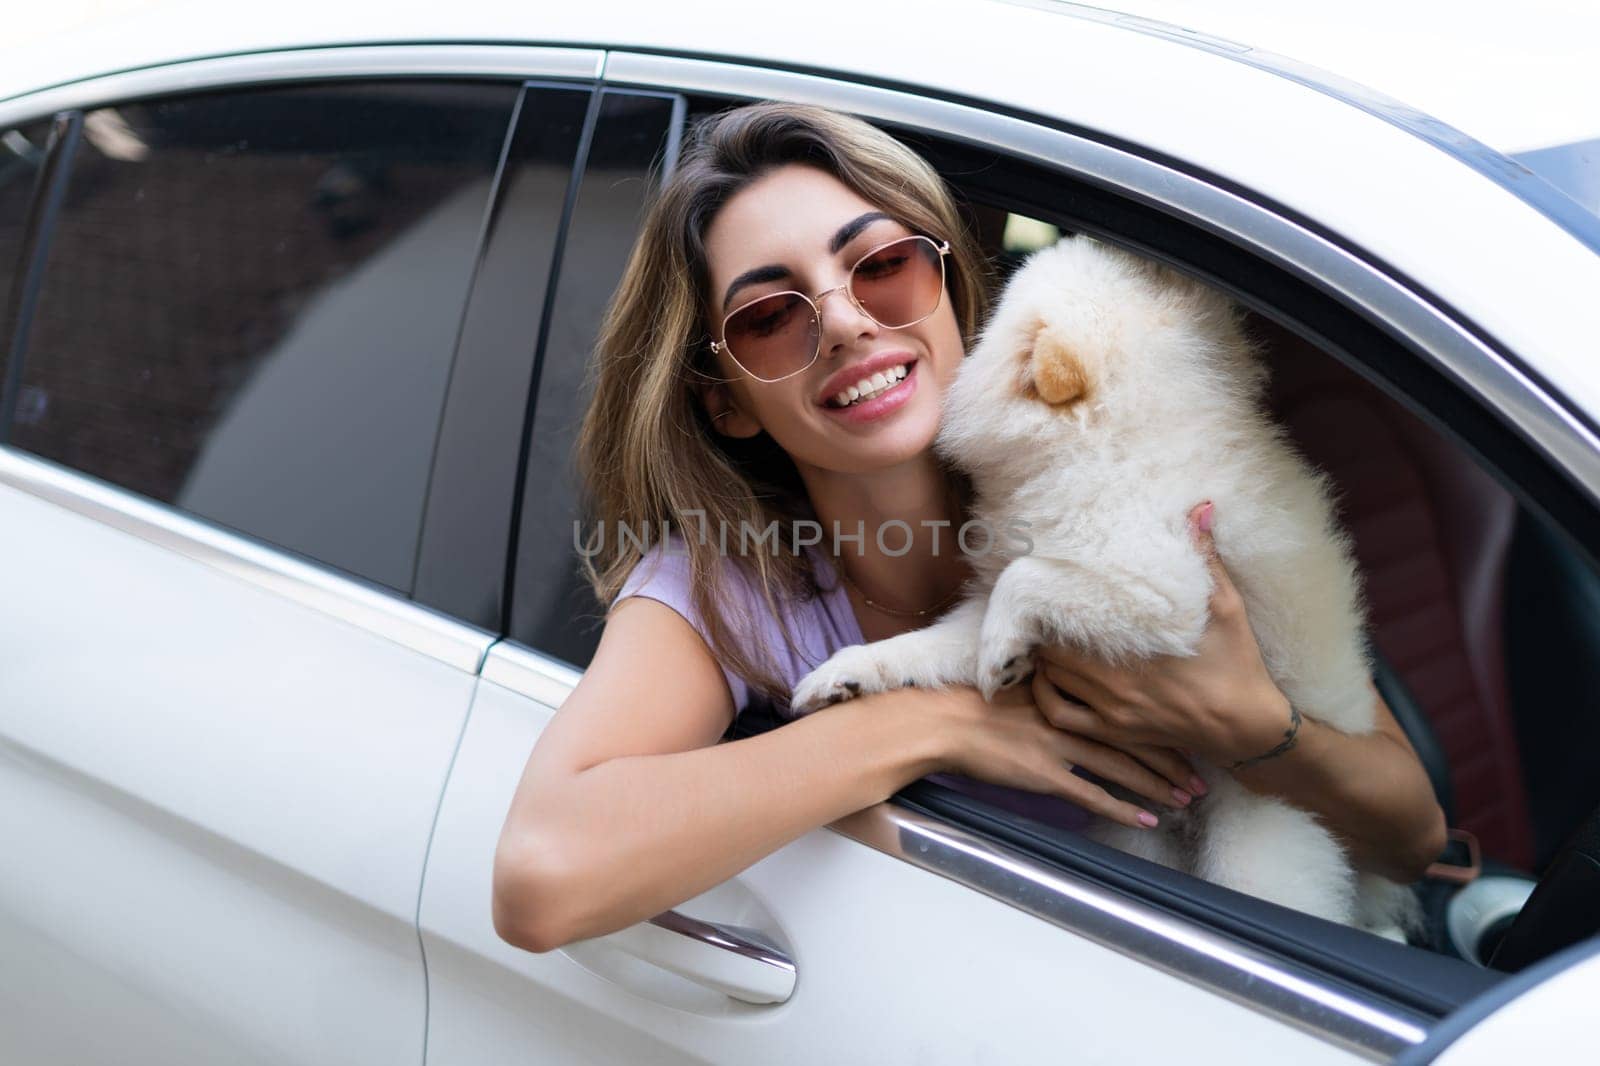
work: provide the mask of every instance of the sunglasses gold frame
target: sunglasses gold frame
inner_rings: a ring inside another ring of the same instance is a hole
[[[756,381],[773,383],[787,379],[805,371],[819,359],[822,333],[821,302],[829,295],[842,289],[859,312],[883,329],[902,329],[919,323],[937,312],[945,298],[947,275],[944,258],[951,253],[948,240],[936,244],[933,239],[919,233],[887,241],[870,249],[856,260],[847,275],[847,282],[810,297],[796,290],[787,290],[763,295],[738,306],[725,315],[720,326],[723,341],[712,340],[709,345],[713,353],[725,352],[744,373]],[[933,246],[939,255],[940,279],[938,300],[927,313],[909,322],[891,325],[880,321],[863,307],[850,287],[857,269],[863,262],[884,249],[903,242],[918,240]],[[741,362],[726,341],[727,322],[733,317],[752,305],[771,298],[791,294],[799,297],[810,306],[815,324],[816,345],[810,359],[797,369],[778,378],[764,378],[754,373]]]

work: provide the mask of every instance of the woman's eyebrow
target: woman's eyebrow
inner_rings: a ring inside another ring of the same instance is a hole
[[[829,240],[828,247],[830,254],[836,254],[854,237],[873,222],[880,220],[892,220],[888,214],[880,211],[870,211],[855,218],[841,226]]]
[[[727,313],[736,292],[748,286],[783,279],[790,276],[789,268],[778,264],[769,264],[748,270],[735,277],[726,290],[724,300],[724,313]],[[870,211],[848,221],[837,230],[828,241],[828,252],[835,255],[852,239],[870,224],[880,220],[893,220],[892,216],[880,211]]]

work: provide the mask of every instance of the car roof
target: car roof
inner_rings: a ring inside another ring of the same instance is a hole
[[[1390,97],[1450,125],[1506,155],[1600,137],[1600,65],[1592,62],[1600,35],[1600,6],[1529,0],[1511,7],[1498,0],[1460,0],[1449,5],[1407,5],[1388,0],[1352,0],[1316,8],[1248,0],[1124,0],[1104,8],[1045,0],[873,0],[865,13],[859,0],[816,0],[781,34],[770,10],[757,20],[743,3],[660,4],[658,0],[593,0],[580,4],[508,4],[501,0],[454,0],[448,5],[410,5],[368,0],[279,0],[265,5],[229,5],[225,19],[210,0],[64,0],[7,13],[7,44],[0,47],[0,99],[97,75],[211,55],[324,45],[415,42],[536,43],[671,51],[827,68],[838,37],[907,26],[901,46],[926,50],[931,58],[929,81],[938,84],[938,62],[1002,62],[1008,40],[1025,25],[1023,8],[1044,9],[1067,18],[1090,19],[1165,37],[1348,94]]]
[[[1458,0],[1449,4],[1398,3],[1393,0],[1344,0],[1338,5],[1273,4],[1257,0],[1207,0],[1202,4],[1173,0],[1124,0],[1114,5],[1120,11],[1250,48],[1240,59],[1269,66],[1280,60],[1285,74],[1300,68],[1317,80],[1375,91],[1449,124],[1506,155],[1600,136],[1600,65],[1594,61],[1600,42],[1600,5],[1579,5],[1567,0],[1531,0],[1511,6],[1500,0]],[[1068,8],[1077,6],[1045,1],[1048,6]]]

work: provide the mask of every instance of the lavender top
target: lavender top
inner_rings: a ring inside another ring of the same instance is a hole
[[[723,586],[731,595],[729,622],[735,633],[759,634],[771,650],[782,679],[789,688],[842,647],[865,642],[847,596],[826,553],[807,547],[824,592],[812,602],[795,602],[779,597],[780,608],[787,611],[796,648],[792,650],[784,639],[779,620],[768,611],[763,597],[742,568],[725,558]],[[654,599],[676,610],[708,641],[707,630],[693,604],[687,546],[678,533],[671,533],[666,540],[652,546],[626,579],[616,601],[634,594]],[[1054,796],[992,784],[956,774],[934,774],[927,779],[1038,821],[1075,830],[1085,828],[1092,815],[1079,806]],[[723,666],[737,715],[749,705],[752,691],[746,681]]]

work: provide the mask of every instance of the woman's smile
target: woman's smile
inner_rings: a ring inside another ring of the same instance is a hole
[[[912,396],[918,388],[917,359],[908,353],[894,352],[874,357],[835,373],[825,385],[818,405],[831,416],[852,424],[862,424],[880,419],[901,408]]]

